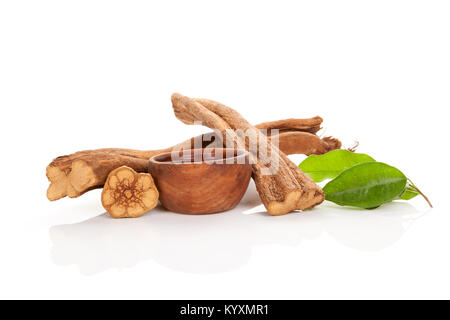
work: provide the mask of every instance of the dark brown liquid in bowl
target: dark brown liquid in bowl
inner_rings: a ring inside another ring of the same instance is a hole
[[[170,211],[189,214],[205,214],[221,212],[234,208],[242,198],[248,186],[252,171],[252,167],[248,159],[249,154],[246,150],[218,149],[196,149],[162,154],[149,159],[149,171],[154,179],[160,195],[159,199],[162,205]]]

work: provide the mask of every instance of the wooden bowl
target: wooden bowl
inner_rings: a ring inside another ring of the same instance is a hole
[[[153,177],[160,195],[159,199],[162,205],[167,209],[174,212],[188,214],[205,214],[216,213],[232,209],[240,202],[248,186],[252,172],[252,168],[248,160],[249,153],[244,150],[220,149],[196,149],[165,153],[152,157],[149,161],[149,171]]]

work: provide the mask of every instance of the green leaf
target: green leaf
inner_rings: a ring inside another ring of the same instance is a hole
[[[409,200],[417,196],[419,193],[417,190],[412,187],[408,185],[405,189],[403,193],[399,198],[399,199],[404,200]]]
[[[322,155],[311,155],[302,162],[298,167],[316,182],[320,182],[326,179],[334,178],[347,169],[357,164],[376,161],[373,158],[365,154],[351,152],[347,150],[338,149],[340,150],[335,150]]]
[[[343,206],[353,206],[363,208],[374,208],[398,198],[404,192],[407,182],[407,178],[402,172],[395,168],[384,163],[378,162],[368,162],[366,163],[358,164],[344,171],[326,185],[323,189],[325,195],[325,199]]]

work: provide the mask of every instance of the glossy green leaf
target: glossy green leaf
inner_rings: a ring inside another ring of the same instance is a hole
[[[354,166],[344,171],[326,185],[323,189],[326,199],[342,206],[353,206],[363,208],[374,208],[398,198],[404,192],[407,182],[406,176],[396,168],[380,162],[366,162]]]
[[[399,198],[399,199],[404,200],[409,200],[419,195],[419,192],[417,190],[410,186],[407,186],[404,191]]]
[[[376,161],[373,158],[365,154],[351,152],[347,150],[339,149],[340,150],[335,150],[322,155],[311,155],[302,162],[298,167],[316,182],[320,182],[326,179],[334,178],[347,169],[357,164]]]

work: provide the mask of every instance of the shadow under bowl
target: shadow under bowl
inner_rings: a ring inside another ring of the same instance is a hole
[[[188,214],[208,214],[222,212],[234,208],[241,200],[247,189],[252,172],[252,167],[249,161],[249,155],[247,151],[230,149],[211,148],[209,149],[195,149],[169,152],[154,156],[149,161],[149,171],[154,179],[160,195],[159,199],[163,207],[174,212]]]

